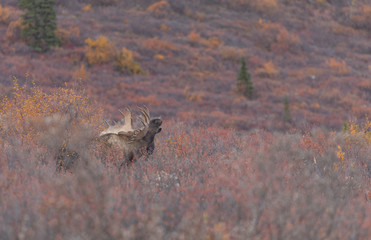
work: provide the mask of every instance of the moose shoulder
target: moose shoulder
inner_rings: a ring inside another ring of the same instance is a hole
[[[142,126],[137,128],[133,128],[133,121],[131,109],[127,108],[124,113],[120,111],[123,116],[123,118],[120,122],[113,125],[108,124],[108,128],[101,132],[99,139],[105,143],[109,146],[113,145],[123,150],[125,157],[123,164],[127,164],[133,162],[136,158],[141,156],[144,153],[143,150],[149,155],[153,153],[155,146],[154,141],[156,134],[161,131],[162,120],[158,118],[151,119],[150,116],[149,111],[147,107],[139,108],[141,115],[138,117],[140,121]]]

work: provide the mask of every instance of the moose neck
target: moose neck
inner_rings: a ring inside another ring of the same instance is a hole
[[[154,142],[154,138],[156,134],[156,132],[150,131],[148,131],[145,136],[145,138],[144,136],[145,141],[149,143]]]

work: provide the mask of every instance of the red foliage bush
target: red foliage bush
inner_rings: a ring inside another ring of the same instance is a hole
[[[371,19],[371,5],[367,4],[362,4],[364,5],[359,6],[357,10],[356,14],[352,15],[351,20],[353,24],[354,27],[360,29],[371,30],[369,23]]]
[[[258,32],[256,32],[256,42],[258,46],[264,49],[278,53],[282,53],[288,51],[296,51],[300,43],[300,40],[298,36],[294,34],[289,32],[285,27],[279,23],[270,22],[266,22],[260,19],[257,25]]]
[[[164,18],[170,15],[171,13],[171,9],[170,5],[167,1],[163,0],[160,1],[155,3],[151,5],[147,8],[147,11],[151,13],[154,16],[160,18]]]

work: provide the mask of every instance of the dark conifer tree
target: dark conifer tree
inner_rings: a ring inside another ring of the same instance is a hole
[[[284,122],[286,123],[290,123],[291,121],[291,116],[289,104],[289,101],[287,96],[285,96],[284,101]]]
[[[247,97],[251,99],[253,95],[254,91],[253,83],[252,83],[250,74],[249,74],[247,70],[245,58],[243,57],[241,60],[241,66],[238,77],[238,81],[237,86],[239,91]]]
[[[25,12],[22,16],[23,19],[22,24],[24,26],[22,32],[22,36],[25,38],[27,45],[31,46],[34,50],[42,52],[47,51],[51,47],[60,45],[60,40],[56,37],[55,32],[57,28],[56,17],[56,13],[54,9],[55,0],[20,0],[19,3],[20,8],[25,9]]]

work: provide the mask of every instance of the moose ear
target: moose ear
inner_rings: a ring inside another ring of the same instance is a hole
[[[162,128],[159,128],[157,132],[157,133],[161,132]]]

